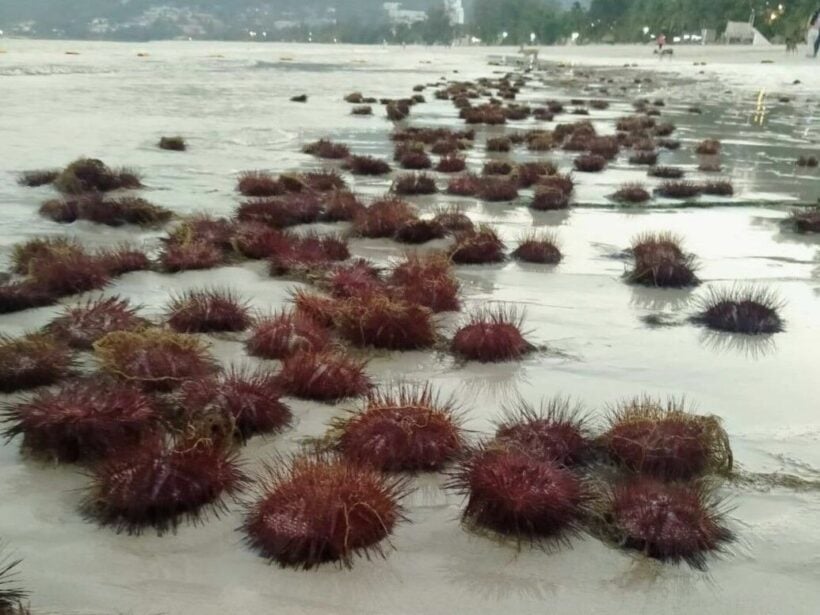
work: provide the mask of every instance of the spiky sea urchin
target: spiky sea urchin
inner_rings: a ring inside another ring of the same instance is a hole
[[[54,384],[68,375],[73,368],[73,359],[71,350],[51,336],[44,334],[31,334],[16,338],[0,335],[0,393],[10,393]]]
[[[537,407],[523,400],[506,409],[503,418],[496,426],[495,441],[511,449],[527,453],[542,461],[551,461],[563,466],[572,466],[582,463],[589,457],[592,444],[583,407],[564,397],[556,397],[543,401]]]
[[[371,389],[372,383],[365,371],[366,362],[336,351],[324,351],[320,352],[299,352],[285,359],[278,375],[278,381],[285,393],[299,398],[325,402],[333,402],[344,399],[364,395]]]
[[[457,205],[436,209],[434,220],[451,233],[470,231],[474,230],[474,225],[472,221],[462,208]]]
[[[190,291],[172,299],[167,308],[167,321],[169,326],[177,332],[186,333],[202,333],[227,331],[232,332],[242,331],[248,328],[252,322],[247,304],[238,298],[231,291],[211,290]]]
[[[351,263],[337,266],[327,274],[324,283],[334,297],[343,299],[352,297],[369,295],[375,293],[384,292],[385,288],[378,269],[369,261],[365,259],[355,259]]]
[[[23,280],[0,285],[0,314],[18,312],[32,308],[41,307],[54,304],[57,300],[56,294],[49,291],[31,280]]]
[[[9,406],[4,413],[4,422],[10,425],[3,434],[9,439],[23,434],[23,447],[35,455],[66,463],[97,461],[139,443],[156,432],[159,424],[159,414],[152,399],[132,385],[96,378],[89,378],[68,383],[56,391],[46,391],[27,401]]]
[[[416,385],[401,383],[385,388],[381,388],[368,395],[361,409],[333,422],[330,436],[334,446],[344,458],[353,463],[371,465],[385,472],[437,471],[461,453],[466,445],[453,399],[441,399],[428,384]]]
[[[257,434],[268,434],[277,433],[285,429],[290,423],[292,416],[290,409],[280,400],[281,390],[275,375],[271,372],[261,369],[254,371],[233,368],[217,377],[187,382],[181,387],[179,393],[180,403],[188,415],[193,417],[214,409],[226,413],[230,418],[240,439],[244,441]]]
[[[407,301],[411,301],[431,309],[434,312],[458,311],[461,306],[459,298],[460,285],[453,273],[449,258],[443,253],[432,252],[423,255],[417,254],[409,254],[394,267],[388,280],[393,293]]]
[[[375,469],[365,466],[349,464],[334,456],[305,455],[267,467],[260,483],[258,497],[247,506],[243,527],[248,545],[260,555],[285,567],[310,569],[331,561],[350,568],[355,556],[373,552],[384,555],[382,544],[405,517],[400,502],[406,492],[404,479],[385,476]]]
[[[210,355],[206,344],[193,335],[183,334],[157,328],[131,332],[111,332],[94,344],[95,353],[102,370],[120,379],[140,385],[150,390],[169,391],[179,387],[183,382],[208,376],[216,370],[216,364]]]
[[[28,263],[28,270],[29,278],[41,287],[56,295],[64,296],[104,288],[110,281],[110,275],[101,261],[95,256],[88,254],[81,249],[69,248],[56,250],[44,255],[35,257]]]
[[[544,264],[558,264],[562,259],[562,255],[558,247],[558,243],[556,235],[550,232],[542,232],[540,233],[532,233],[525,235],[519,239],[519,244],[515,251],[511,254],[515,259],[526,262]]]
[[[697,484],[664,483],[651,478],[641,477],[615,486],[611,495],[605,517],[608,521],[607,531],[616,544],[638,551],[658,560],[676,562],[685,561],[696,569],[706,569],[707,555],[724,551],[726,543],[734,539],[733,533],[726,527],[721,503],[706,486]]]
[[[694,257],[684,252],[682,246],[682,240],[671,233],[650,233],[637,236],[633,241],[631,250],[634,260],[634,268],[627,274],[627,278],[630,282],[647,286],[671,288],[681,288],[696,285],[700,282],[695,273],[696,265]]]
[[[516,360],[532,350],[533,346],[526,340],[522,331],[523,317],[515,308],[503,306],[482,308],[472,313],[455,334],[451,343],[451,351],[456,355],[465,359],[483,362],[498,362]]]
[[[335,302],[334,298],[301,289],[293,292],[291,298],[294,308],[296,314],[309,317],[317,324],[323,327],[331,327],[333,324],[333,320],[335,312]]]
[[[505,257],[504,251],[506,247],[493,228],[487,225],[481,225],[477,230],[459,233],[456,238],[456,244],[451,248],[450,257],[453,262],[459,264],[473,264],[496,263],[503,261]]]
[[[728,473],[732,467],[732,452],[727,435],[718,417],[696,415],[686,411],[684,401],[672,399],[665,402],[645,396],[619,403],[610,413],[608,430],[601,436],[601,443],[615,462],[631,471],[665,480],[687,480],[709,473]]]
[[[303,148],[303,152],[324,159],[338,160],[346,158],[350,155],[350,151],[347,145],[339,143],[326,139],[321,139],[317,141],[307,144]]]
[[[5,615],[28,615],[28,611],[21,606],[22,601],[28,596],[27,592],[17,585],[17,568],[22,561],[9,558],[4,554],[0,553],[0,614]],[[0,545],[1,550],[5,545]]]
[[[736,286],[729,288],[710,287],[706,294],[700,298],[698,310],[693,320],[714,330],[752,335],[772,334],[784,330],[784,322],[780,314],[784,302],[773,292],[765,288]]]
[[[286,244],[273,252],[269,258],[269,271],[272,276],[287,275],[308,275],[312,273],[321,271],[336,262],[348,259],[350,255],[346,239],[340,236],[332,235],[321,235],[314,233],[308,233],[298,236],[291,236]]]
[[[655,189],[656,193],[668,198],[683,199],[693,198],[701,194],[701,185],[691,182],[670,180],[663,182]]]
[[[82,304],[68,307],[49,324],[46,329],[59,340],[74,348],[86,350],[91,349],[94,343],[109,333],[116,331],[129,331],[138,329],[147,325],[148,321],[138,316],[136,309],[132,308],[128,301],[117,297],[105,297],[94,300],[90,300]]]
[[[175,531],[183,521],[200,522],[209,509],[216,514],[225,510],[224,496],[237,496],[248,481],[240,468],[235,454],[206,442],[168,442],[155,438],[135,447],[123,450],[94,468],[91,483],[82,506],[83,514],[102,525],[111,527],[118,533],[139,534],[148,528],[154,528],[159,535]]]
[[[789,220],[793,223],[798,233],[820,233],[820,207],[815,207],[804,210],[792,210]]]
[[[160,262],[166,271],[172,273],[181,271],[211,269],[222,264],[224,260],[224,254],[220,248],[204,241],[191,241],[180,243],[168,243],[160,256]]]
[[[497,443],[480,446],[468,456],[452,476],[449,487],[468,497],[461,522],[469,529],[514,538],[519,541],[561,540],[577,531],[587,498],[582,482],[573,472],[553,462],[540,459],[523,451]]]
[[[628,183],[620,186],[618,190],[612,194],[611,198],[616,201],[623,203],[643,203],[651,199],[651,194],[641,183]]]
[[[432,347],[438,340],[432,310],[416,303],[380,294],[363,297],[351,298],[339,303],[335,319],[336,328],[343,337],[356,345],[395,350],[409,350]]]
[[[288,312],[281,312],[260,320],[255,324],[246,343],[247,352],[253,356],[269,359],[283,359],[299,352],[318,352],[323,350],[330,344],[330,335],[326,328],[309,314],[298,311],[294,313]]]
[[[141,249],[125,244],[99,250],[96,254],[97,258],[109,275],[116,277],[128,273],[147,270],[151,268],[151,262],[146,254]]]
[[[418,219],[412,219],[401,225],[395,234],[394,239],[400,243],[413,244],[422,244],[435,239],[444,238],[448,231],[436,220]]]
[[[353,232],[361,236],[370,238],[393,237],[402,226],[416,217],[413,207],[408,203],[398,198],[382,198],[373,203],[353,219]]]

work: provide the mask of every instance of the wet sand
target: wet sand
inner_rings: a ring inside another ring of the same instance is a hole
[[[534,213],[524,203],[494,204],[442,196],[413,199],[424,213],[445,202],[461,202],[474,220],[492,222],[510,246],[531,227],[557,231],[565,257],[558,267],[516,265],[457,267],[468,308],[496,300],[525,308],[530,339],[545,348],[520,363],[488,366],[460,365],[444,353],[374,353],[368,370],[378,383],[401,377],[428,381],[461,401],[476,439],[487,432],[503,406],[519,395],[531,401],[558,394],[574,396],[599,418],[607,404],[642,393],[686,396],[703,412],[722,416],[746,482],[721,489],[734,506],[729,525],[741,538],[724,557],[711,561],[708,574],[634,557],[583,536],[557,552],[503,545],[469,534],[459,527],[460,498],[441,489],[441,478],[423,475],[407,502],[411,522],[397,529],[387,559],[357,560],[352,570],[291,571],[269,566],[241,544],[239,507],[198,527],[183,526],[175,536],[119,536],[83,520],[77,509],[87,479],[74,468],[44,466],[20,456],[18,440],[0,449],[0,535],[24,561],[20,574],[37,613],[317,613],[588,613],[814,613],[820,603],[820,527],[820,420],[817,413],[816,349],[820,346],[820,238],[796,235],[782,223],[791,206],[820,196],[820,173],[795,169],[793,159],[818,150],[818,90],[809,88],[806,65],[798,56],[760,66],[758,51],[709,58],[709,75],[699,75],[683,50],[668,64],[644,58],[645,48],[546,49],[541,57],[593,66],[626,82],[633,73],[652,76],[639,95],[665,97],[664,118],[676,122],[684,147],[664,161],[695,167],[691,144],[710,135],[723,139],[725,174],[734,180],[738,195],[707,207],[680,208],[659,199],[648,208],[615,208],[607,197],[615,186],[644,174],[623,164],[600,175],[580,175],[575,207],[566,212]],[[10,161],[0,172],[0,202],[5,218],[0,233],[0,258],[5,266],[10,246],[33,235],[70,234],[91,245],[109,245],[129,238],[155,249],[162,232],[113,229],[81,223],[63,227],[38,217],[36,208],[52,191],[17,187],[15,172],[63,164],[82,153],[142,169],[148,185],[145,196],[182,214],[199,211],[227,215],[236,206],[235,173],[250,168],[308,169],[319,165],[299,152],[302,143],[327,135],[352,144],[357,152],[389,155],[389,125],[382,118],[352,119],[341,95],[357,89],[374,96],[405,96],[414,84],[456,77],[467,79],[492,74],[485,57],[497,50],[374,49],[216,44],[129,45],[3,41],[8,53],[0,57],[0,84],[7,97],[0,135]],[[122,276],[104,292],[128,298],[156,318],[172,294],[201,286],[228,285],[263,311],[284,306],[293,282],[268,278],[262,263],[167,275],[143,272]],[[686,321],[705,287],[736,282],[766,283],[785,299],[786,332],[757,342],[710,334]],[[704,286],[692,292],[638,289],[623,283],[624,253],[634,235],[645,230],[674,230],[699,259]],[[348,409],[288,399],[296,418],[292,429],[278,437],[253,439],[241,454],[250,469],[274,454],[295,450],[305,437],[322,435],[329,419]],[[584,82],[570,66],[531,94],[534,100],[586,95]],[[58,307],[0,316],[0,332],[15,335],[47,324]],[[450,103],[430,102],[414,109],[412,124],[460,126]],[[402,252],[397,243],[354,239],[350,251],[385,265]],[[212,336],[213,351],[224,364],[247,362],[239,336]],[[192,151],[177,157],[153,149],[159,134],[185,133]],[[592,118],[607,133],[613,119],[630,112],[634,89]],[[374,196],[387,189],[388,179],[355,180],[355,189]],[[801,488],[784,488],[773,472],[802,479]],[[308,106],[293,106],[287,98],[303,91],[312,96]],[[479,168],[485,153],[480,145],[468,154],[471,167]],[[765,111],[758,122],[760,78],[766,82]],[[715,88],[717,74],[726,75],[733,88]],[[685,114],[686,105],[702,104],[703,116]],[[660,315],[669,326],[649,326],[645,318]],[[460,317],[445,316],[441,328],[449,332]],[[775,102],[778,91],[789,91],[793,103]],[[78,48],[82,55],[66,59],[62,50]],[[623,69],[622,63],[639,59],[640,67]],[[553,156],[566,169],[571,157]]]

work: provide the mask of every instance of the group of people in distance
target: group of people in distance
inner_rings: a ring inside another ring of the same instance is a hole
[[[808,29],[805,40],[808,46],[808,56],[816,58],[820,49],[820,7],[810,15],[808,22]],[[665,55],[664,50],[667,41],[664,33],[660,33],[656,38],[657,49],[655,53],[661,56]],[[792,49],[796,49],[797,40],[792,39],[793,43]],[[799,36],[796,38],[799,40]]]

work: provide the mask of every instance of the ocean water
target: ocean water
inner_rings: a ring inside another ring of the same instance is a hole
[[[820,605],[820,429],[817,365],[820,331],[820,237],[795,235],[784,222],[791,208],[820,197],[820,172],[795,168],[794,159],[820,150],[820,99],[813,67],[805,58],[758,51],[682,49],[674,61],[657,62],[645,48],[546,49],[542,57],[567,64],[527,90],[522,102],[588,97],[609,98],[612,106],[590,118],[606,134],[635,97],[665,98],[664,118],[677,124],[682,150],[662,155],[664,163],[684,166],[698,179],[692,145],[707,136],[722,139],[724,175],[735,183],[736,196],[684,208],[660,199],[648,208],[614,208],[606,196],[624,181],[649,181],[640,169],[616,162],[604,174],[577,174],[577,206],[565,212],[531,212],[525,202],[490,204],[444,196],[414,199],[423,214],[440,204],[460,203],[475,221],[493,223],[510,247],[530,229],[555,230],[566,258],[558,267],[504,265],[458,268],[467,308],[498,301],[522,309],[531,341],[545,348],[520,363],[488,366],[463,365],[438,352],[374,353],[368,370],[379,383],[399,378],[426,380],[459,400],[476,438],[490,430],[502,407],[519,396],[534,402],[561,393],[583,402],[599,425],[607,405],[633,395],[684,396],[700,411],[723,417],[744,481],[721,489],[733,507],[729,524],[740,540],[705,573],[630,556],[582,535],[557,552],[501,544],[463,532],[458,523],[461,499],[441,488],[441,477],[421,476],[406,503],[411,522],[397,529],[387,559],[358,560],[352,570],[291,571],[269,566],[241,544],[240,508],[172,536],[121,536],[88,523],[77,510],[87,478],[74,468],[45,466],[20,456],[18,440],[0,448],[0,535],[23,560],[20,579],[32,593],[33,612],[166,614],[255,613],[590,613],[815,613]],[[155,251],[164,232],[83,224],[60,225],[40,217],[36,208],[54,191],[18,187],[15,176],[22,170],[62,166],[82,154],[137,168],[144,175],[145,197],[182,215],[199,211],[228,216],[239,202],[234,188],[238,172],[251,169],[279,171],[314,169],[321,163],[300,153],[302,144],[324,136],[348,143],[355,152],[389,156],[391,127],[377,106],[374,118],[352,117],[341,96],[355,90],[374,97],[407,97],[415,84],[490,76],[504,68],[487,65],[489,50],[185,43],[127,44],[0,40],[0,212],[0,269],[6,269],[11,246],[30,237],[65,233],[93,246],[133,241]],[[189,288],[231,287],[262,312],[283,307],[295,283],[269,278],[260,262],[176,275],[140,272],[123,276],[104,291],[139,303],[146,316],[159,318],[170,296]],[[760,340],[709,335],[687,321],[705,289],[738,283],[764,285],[783,298],[786,332]],[[648,290],[625,285],[623,252],[634,235],[654,229],[679,233],[700,262],[701,288],[693,291]],[[294,428],[278,437],[254,439],[241,453],[250,470],[275,454],[295,450],[304,437],[320,435],[345,408],[293,401]],[[410,124],[461,127],[452,105],[431,99],[414,108]],[[59,306],[0,316],[0,333],[14,335],[45,325]],[[403,251],[391,241],[352,240],[352,252],[385,265]],[[239,335],[212,338],[214,353],[224,364],[248,363]],[[182,155],[154,147],[161,135],[184,134],[191,149]],[[348,178],[355,190],[369,196],[385,192],[391,180]],[[467,162],[476,171],[487,157],[482,140],[497,129],[482,129]],[[453,331],[458,315],[441,318],[442,332]],[[572,158],[558,152],[549,157],[568,170]],[[309,94],[308,104],[290,103],[291,95]],[[702,116],[685,113],[692,103],[704,108]],[[651,327],[647,317],[664,320],[669,326]],[[529,121],[509,124],[507,130],[534,125]],[[519,150],[512,160],[533,158]]]

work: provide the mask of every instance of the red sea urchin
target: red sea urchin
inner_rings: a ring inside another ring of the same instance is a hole
[[[609,428],[601,437],[601,441],[611,458],[623,467],[634,472],[665,480],[687,480],[709,473],[727,474],[732,469],[732,453],[727,435],[717,417],[696,415],[685,411],[683,401],[670,400],[665,403],[645,396],[624,402],[615,407],[609,418]]]
[[[505,245],[491,226],[481,225],[477,230],[461,232],[456,236],[456,243],[450,253],[450,257],[453,262],[459,264],[478,264],[503,262]]]
[[[132,308],[127,301],[116,297],[110,297],[91,300],[83,304],[68,307],[47,326],[47,331],[59,340],[74,348],[86,350],[91,349],[94,343],[109,333],[116,331],[126,331],[139,329],[149,324],[146,320],[138,316],[136,310]]]
[[[544,402],[537,408],[522,400],[513,408],[506,411],[503,420],[496,426],[495,441],[507,448],[524,452],[542,461],[550,461],[563,466],[573,466],[581,463],[590,456],[591,443],[586,424],[586,418],[580,405],[573,405],[568,398],[556,397]]]
[[[232,332],[243,331],[250,325],[251,319],[247,305],[228,291],[210,290],[188,292],[172,299],[167,310],[167,323],[173,330],[183,333],[203,333],[228,331]]]
[[[96,378],[70,382],[58,390],[45,392],[30,400],[8,407],[5,412],[4,422],[11,424],[3,433],[9,440],[23,434],[23,448],[39,456],[66,463],[97,461],[141,442],[146,438],[155,434],[159,424],[159,415],[152,399],[137,388],[130,385]]]
[[[353,231],[360,236],[370,238],[392,237],[405,224],[415,218],[414,208],[408,203],[398,198],[388,197],[376,201],[354,218],[353,225]]]
[[[641,183],[628,183],[620,186],[618,190],[612,194],[611,198],[616,201],[622,203],[644,203],[651,199],[651,194]]]
[[[116,277],[128,273],[147,270],[151,268],[151,263],[147,255],[140,249],[122,243],[121,245],[103,249],[97,252],[96,256],[107,272],[112,276]]]
[[[454,354],[467,360],[483,362],[498,362],[516,360],[532,350],[533,346],[526,340],[521,330],[523,319],[513,308],[497,307],[477,310],[456,333],[451,343],[451,349]]]
[[[446,254],[433,252],[424,255],[414,254],[407,255],[404,260],[395,266],[388,280],[393,294],[431,309],[434,312],[458,311],[460,307],[459,293],[460,284],[453,274],[450,261]]]
[[[692,319],[714,330],[752,335],[769,334],[783,331],[784,323],[779,313],[784,303],[772,292],[761,288],[747,287],[736,287],[725,289],[710,288],[707,294],[701,298],[698,312]]]
[[[15,338],[0,335],[0,393],[11,393],[54,384],[69,374],[73,365],[72,352],[68,347],[56,341],[53,337],[42,334],[30,334],[23,337]]]
[[[458,173],[464,171],[466,168],[466,159],[463,157],[456,154],[448,154],[440,158],[435,168],[435,170],[441,173]]]
[[[386,472],[396,472],[437,471],[461,453],[465,446],[464,435],[455,412],[453,399],[441,400],[428,385],[414,385],[400,384],[386,389],[381,389],[368,395],[361,410],[333,422],[330,436],[336,448],[345,459],[355,464],[367,464]]]
[[[319,139],[321,140],[305,145],[302,152],[324,159],[338,160],[347,158],[350,154],[349,148],[343,144],[335,143],[327,139]]]
[[[584,154],[575,158],[573,162],[574,167],[577,171],[584,172],[597,172],[602,171],[605,167],[607,162],[605,157],[594,154]]]
[[[548,232],[541,233],[531,233],[522,237],[519,241],[519,245],[511,255],[517,260],[526,262],[544,264],[557,264],[562,260],[562,255],[558,247],[556,234]]]
[[[348,259],[350,255],[346,239],[333,235],[320,235],[313,233],[309,233],[298,236],[289,236],[288,241],[283,243],[281,249],[275,250],[269,259],[269,271],[272,276],[306,274],[317,270],[324,269],[334,263]]]
[[[36,283],[29,280],[24,280],[0,285],[0,314],[17,312],[32,308],[46,306],[54,304],[57,300],[57,296],[53,293],[42,287]]]
[[[92,482],[82,506],[83,514],[102,525],[111,527],[118,533],[139,534],[149,527],[155,529],[159,535],[175,531],[183,520],[198,522],[209,508],[217,514],[225,508],[223,496],[236,496],[248,482],[240,468],[235,454],[204,441],[167,443],[158,437],[139,445],[119,452],[93,469]]]
[[[346,164],[350,171],[355,175],[361,175],[374,176],[387,174],[391,171],[391,167],[386,161],[370,156],[361,156],[355,155],[348,158]]]
[[[239,438],[244,441],[257,434],[266,434],[277,433],[285,429],[290,423],[292,417],[290,409],[280,400],[281,391],[276,376],[271,372],[262,369],[254,371],[232,369],[216,378],[211,378],[187,382],[180,388],[179,402],[188,416],[195,417],[214,409],[229,416]]]
[[[180,243],[167,243],[160,256],[160,261],[164,270],[171,273],[183,271],[211,269],[222,264],[224,260],[224,255],[221,249],[209,243],[197,241]]]
[[[350,567],[355,556],[373,551],[383,555],[381,543],[387,539],[404,516],[400,503],[406,492],[404,480],[397,478],[389,478],[372,468],[346,463],[337,457],[304,455],[268,468],[261,482],[258,497],[248,505],[243,526],[248,545],[262,556],[284,567],[311,569],[329,561]]]
[[[310,316],[298,311],[296,313],[282,312],[261,320],[256,323],[246,344],[247,352],[253,356],[269,359],[283,359],[291,356],[299,352],[319,352],[325,349],[330,343],[329,332],[319,323]]]
[[[350,297],[363,296],[384,291],[384,285],[379,271],[372,263],[365,259],[355,259],[348,264],[339,265],[326,274],[324,283],[334,297],[345,299]]]
[[[800,233],[820,233],[820,207],[816,207],[803,210],[792,210],[789,220],[793,223],[796,231]]]
[[[413,219],[404,223],[397,231],[394,237],[395,240],[401,243],[412,244],[421,244],[436,239],[443,238],[447,233],[445,228],[438,222],[434,220],[420,219]]]
[[[681,239],[670,233],[642,234],[634,239],[631,250],[634,260],[634,267],[627,275],[627,279],[633,283],[649,286],[668,288],[682,288],[696,285],[700,283],[695,273],[696,264],[693,256],[683,251]]]
[[[391,187],[391,192],[401,195],[428,195],[437,193],[438,189],[434,178],[424,173],[408,173],[396,177]]]
[[[513,537],[519,541],[558,540],[576,531],[587,498],[581,480],[569,470],[549,461],[541,460],[525,452],[495,442],[476,449],[461,465],[452,477],[449,487],[467,496],[467,503],[462,515],[462,524],[474,531],[488,531],[497,535]]]
[[[432,347],[438,338],[431,310],[414,302],[406,301],[381,294],[346,299],[338,305],[335,320],[335,325],[341,336],[357,346],[368,346],[392,350],[410,350]]]
[[[138,384],[148,389],[163,392],[173,390],[187,380],[203,378],[213,373],[216,369],[216,365],[208,352],[206,345],[195,336],[177,333],[161,329],[148,329],[138,332],[112,332],[94,344],[95,353],[102,370],[120,379]]]
[[[707,553],[722,552],[725,544],[733,540],[733,533],[725,526],[720,501],[702,485],[673,484],[665,483],[649,478],[638,478],[618,485],[614,488],[607,512],[608,532],[615,543],[641,552],[650,557],[664,561],[678,562],[685,561],[695,569],[705,569]]]
[[[63,296],[104,288],[110,281],[110,276],[104,265],[99,258],[88,254],[78,248],[68,248],[56,250],[40,256],[35,257],[28,263],[28,272],[30,279],[40,287],[55,295]]]
[[[281,195],[286,192],[281,183],[270,173],[263,171],[249,171],[241,174],[238,179],[237,185],[237,189],[242,195],[250,197],[268,197]]]
[[[299,352],[285,359],[278,377],[278,381],[285,393],[299,398],[325,402],[332,402],[366,394],[372,386],[370,379],[365,372],[365,362],[339,352],[329,351],[320,352]]]

